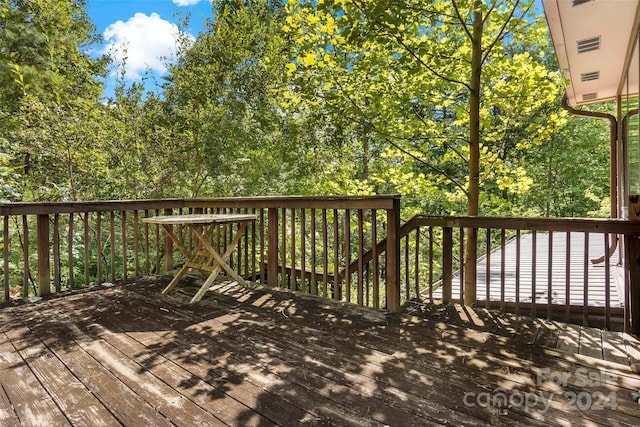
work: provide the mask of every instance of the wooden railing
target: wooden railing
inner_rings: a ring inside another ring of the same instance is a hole
[[[465,280],[463,264],[466,236],[475,231],[478,237],[476,283],[477,305],[516,313],[612,328],[629,330],[630,285],[624,264],[626,258],[620,255],[624,245],[616,245],[617,239],[640,235],[640,223],[621,220],[586,219],[501,218],[416,216],[402,225],[400,235],[402,299],[443,303],[462,301]]]
[[[399,284],[399,224],[400,200],[398,196],[372,196],[368,197],[278,197],[53,203],[13,203],[0,205],[0,216],[4,220],[0,242],[3,247],[2,278],[4,300],[46,295],[89,285],[127,280],[172,269],[183,261],[179,252],[158,226],[143,223],[143,217],[188,213],[254,213],[259,219],[246,230],[229,262],[234,269],[249,280],[374,307],[398,311],[400,307]],[[352,259],[361,258],[379,239],[385,239],[384,254],[367,265],[374,270],[366,271],[362,262],[345,274],[345,269]],[[233,233],[225,226],[214,232],[212,244],[220,247],[228,243]],[[193,245],[192,236],[185,235],[186,229],[173,230]]]
[[[189,213],[253,213],[259,218],[244,233],[229,261],[232,268],[248,280],[371,307],[399,311],[403,304],[414,302],[462,302],[465,270],[463,265],[466,235],[470,232],[478,233],[478,259],[476,281],[477,305],[523,314],[601,325],[608,328],[630,327],[630,299],[628,269],[618,265],[624,259],[618,251],[594,268],[591,260],[609,252],[616,237],[640,236],[640,223],[620,220],[578,219],[487,218],[417,216],[401,224],[399,195],[362,197],[277,197],[48,203],[22,203],[0,204],[2,258],[0,299],[6,300],[41,296],[90,285],[125,281],[173,269],[184,261],[179,251],[157,226],[144,223],[142,217]],[[220,248],[229,242],[234,231],[225,226],[215,230],[212,244]],[[184,228],[173,230],[190,245],[194,240]]]

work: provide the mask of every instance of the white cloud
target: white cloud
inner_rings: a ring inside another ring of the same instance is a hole
[[[177,5],[178,6],[191,6],[196,4],[200,2],[202,0],[173,0],[173,3]]]
[[[174,59],[178,42],[178,36],[180,32],[177,26],[168,21],[162,19],[157,13],[153,13],[149,16],[142,13],[137,13],[126,22],[120,20],[108,26],[103,34],[107,44],[105,51],[111,55],[118,64],[125,62],[126,70],[126,78],[130,80],[136,80],[140,78],[142,73],[148,69],[154,72],[162,73],[166,71],[165,62],[166,58]]]
[[[177,6],[193,6],[203,1],[207,1],[211,4],[211,0],[173,0],[173,4]]]

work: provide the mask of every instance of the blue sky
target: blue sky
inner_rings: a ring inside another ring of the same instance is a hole
[[[189,34],[194,37],[202,30],[204,20],[212,17],[210,0],[88,0],[88,12],[97,29],[97,33],[102,35],[105,41],[99,52],[109,52],[119,65],[126,54],[126,78],[130,81],[138,80],[148,68],[158,76],[165,72],[163,57],[171,57],[175,54],[177,25],[181,18],[190,13]],[[108,79],[105,93],[108,97],[112,92],[114,83],[112,77]]]

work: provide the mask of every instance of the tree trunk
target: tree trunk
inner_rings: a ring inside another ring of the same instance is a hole
[[[480,157],[480,96],[482,61],[482,40],[483,20],[481,8],[481,0],[476,0],[474,4],[472,41],[472,50],[469,107],[470,122],[469,133],[469,178],[467,194],[468,200],[468,216],[477,216],[479,212],[479,193],[480,185],[479,181]],[[467,234],[467,241],[465,255],[465,264],[464,268],[465,274],[464,305],[474,305],[476,301],[476,270],[477,248],[477,229],[468,229]]]

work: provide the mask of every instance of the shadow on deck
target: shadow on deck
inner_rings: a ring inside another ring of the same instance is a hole
[[[17,425],[280,425],[401,426],[443,424],[459,425],[572,424],[640,425],[640,407],[632,394],[640,391],[640,378],[620,359],[602,360],[584,355],[563,348],[546,331],[529,318],[501,317],[484,318],[492,313],[475,310],[464,323],[457,307],[416,306],[399,315],[339,303],[312,296],[259,287],[243,289],[234,282],[217,281],[199,304],[187,304],[201,278],[190,278],[191,283],[167,297],[159,293],[170,277],[163,276],[121,286],[91,290],[0,310],[0,425]]]

